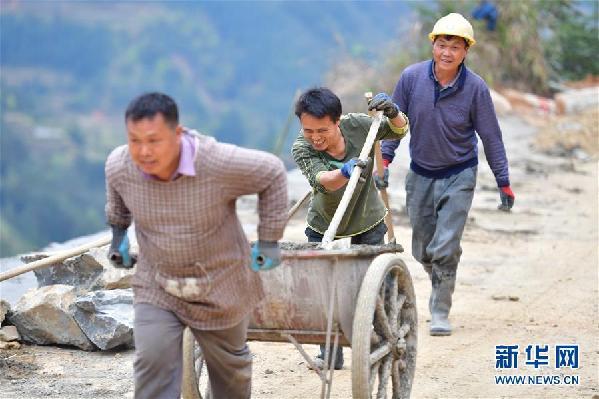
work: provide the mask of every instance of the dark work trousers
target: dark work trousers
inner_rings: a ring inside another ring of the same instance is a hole
[[[387,231],[387,227],[383,220],[371,229],[363,233],[351,237],[351,244],[384,245],[384,237]],[[305,232],[309,242],[321,242],[323,237],[324,236],[308,227],[306,227]],[[342,368],[344,362],[343,353],[343,348],[338,346],[335,356],[335,360],[334,367],[338,369]],[[320,351],[319,358],[324,359],[325,357],[326,345],[322,344],[320,346]],[[332,356],[333,344],[330,345],[330,350]]]
[[[422,264],[425,270],[430,275],[433,287],[445,280],[455,283],[457,268],[462,252],[460,244],[465,225],[472,202],[476,184],[477,166],[466,169],[455,175],[442,179],[433,179],[419,175],[410,170],[406,177],[406,206],[412,228],[412,252],[415,259]]]
[[[181,397],[182,369],[182,337],[185,326],[173,312],[145,303],[135,304],[134,336],[136,351],[134,364],[135,386],[135,399],[172,399]],[[206,360],[212,393],[212,399],[248,399],[251,394],[251,354],[246,343],[247,330],[249,322],[249,315],[238,324],[228,329],[216,330],[202,330],[192,329],[194,336],[199,343]]]

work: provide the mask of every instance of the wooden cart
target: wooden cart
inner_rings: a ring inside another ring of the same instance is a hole
[[[406,398],[410,396],[417,351],[417,315],[413,285],[408,269],[397,253],[402,251],[401,245],[389,244],[380,246],[352,245],[349,249],[337,250],[320,249],[316,244],[282,243],[282,265],[261,275],[266,293],[265,301],[252,313],[248,335],[248,340],[267,341],[288,341],[293,343],[308,363],[312,365],[312,360],[302,348],[301,344],[325,344],[328,349],[332,343],[334,354],[338,345],[352,347],[352,392],[354,398]],[[183,398],[201,398],[199,381],[206,378],[201,351],[189,329],[184,333],[184,359]],[[321,398],[329,398],[333,379],[332,356],[326,351],[324,371],[312,367],[322,380]]]

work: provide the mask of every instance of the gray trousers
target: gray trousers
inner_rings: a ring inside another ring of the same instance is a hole
[[[423,266],[432,279],[434,284],[436,279],[446,279],[455,281],[456,272],[462,251],[460,243],[463,232],[472,201],[476,184],[477,166],[466,169],[457,174],[444,179],[432,179],[417,174],[410,170],[406,178],[406,206],[412,228],[412,254]]]
[[[181,395],[182,363],[182,337],[185,326],[173,312],[145,303],[135,304],[134,334],[136,353],[134,364],[135,384],[135,399],[179,399]],[[207,331],[192,329],[193,333],[200,345],[206,360],[213,399],[246,399],[251,397],[251,367],[252,359],[246,341],[249,316],[235,326],[228,329]]]

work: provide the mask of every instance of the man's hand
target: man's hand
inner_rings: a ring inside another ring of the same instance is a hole
[[[348,179],[350,178],[354,168],[357,166],[361,167],[362,169],[360,177],[360,180],[363,181],[366,179],[366,171],[372,160],[369,156],[366,161],[363,161],[358,158],[353,158],[348,161],[344,163],[340,170],[343,176]]]
[[[260,271],[269,270],[278,266],[281,262],[281,251],[277,241],[265,241],[259,240],[253,245],[251,253],[251,269],[255,271]]]
[[[384,167],[383,177],[381,178],[378,173],[378,171],[374,173],[374,180],[376,188],[380,190],[388,188],[389,184],[389,171],[387,167]]]
[[[508,212],[510,211],[514,204],[515,198],[515,196],[510,187],[511,186],[506,186],[504,187],[500,187],[499,190],[501,203],[502,204],[498,205],[498,209],[503,211]]]
[[[393,119],[398,116],[399,112],[399,108],[386,93],[380,93],[373,97],[369,104],[368,109],[371,110],[382,111],[383,115],[390,119]]]
[[[108,258],[113,266],[116,268],[124,268],[129,269],[133,267],[137,260],[137,256],[129,253],[129,242],[127,234],[127,229],[115,225],[111,225],[112,229],[112,239],[108,254]]]

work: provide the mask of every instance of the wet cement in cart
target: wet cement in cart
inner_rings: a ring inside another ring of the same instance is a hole
[[[365,256],[371,256],[373,257],[382,253],[395,252],[403,252],[403,247],[398,244],[370,245],[355,244],[343,249],[335,249],[333,250],[322,248],[321,243],[315,242],[306,243],[290,242],[285,241],[280,243],[280,247],[282,251],[302,251],[306,250],[315,251],[331,252],[335,253],[339,251],[346,251],[350,252],[354,255]]]

